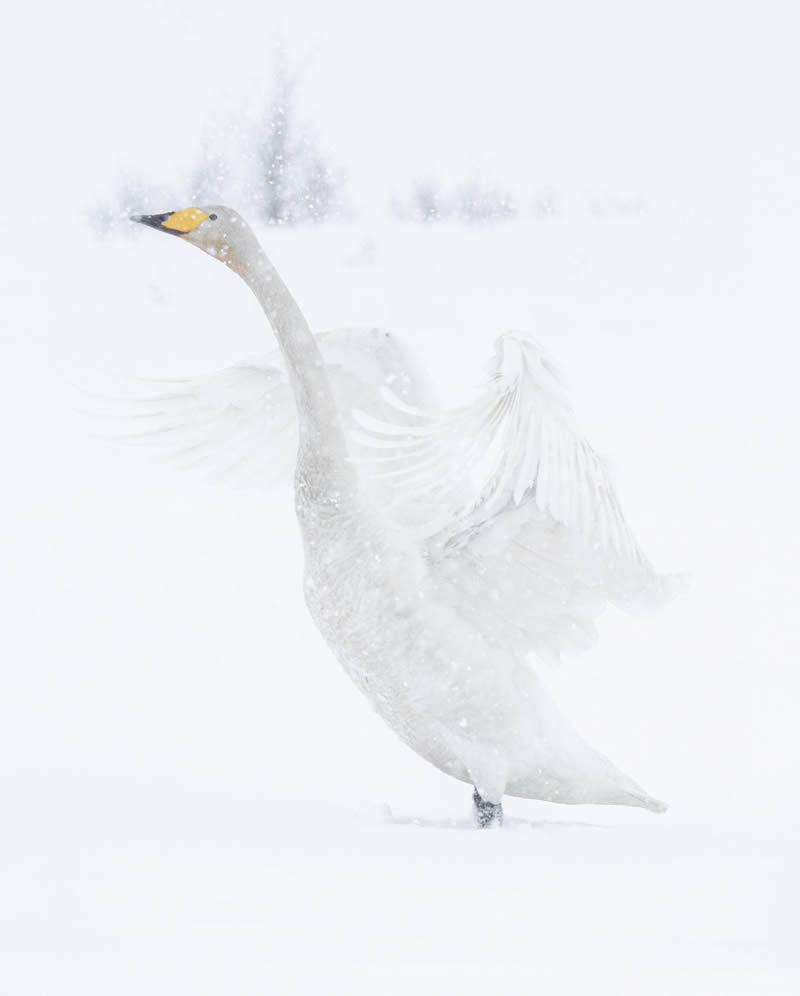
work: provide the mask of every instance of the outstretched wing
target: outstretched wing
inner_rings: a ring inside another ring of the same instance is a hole
[[[124,444],[145,446],[163,461],[179,469],[197,469],[216,480],[243,487],[261,487],[291,478],[297,447],[297,422],[294,402],[279,350],[207,375],[168,380],[116,379],[108,397],[84,391],[90,402],[90,416],[104,424],[104,437]],[[411,404],[430,403],[431,392],[408,347],[394,335],[380,329],[339,329],[317,336],[343,420],[348,423],[354,407],[385,414],[389,412],[379,393],[384,387]]]
[[[625,520],[606,465],[580,433],[558,371],[534,341],[517,333],[507,333],[497,340],[494,371],[485,391],[475,402],[449,412],[428,412],[395,398],[394,407],[408,424],[388,423],[361,413],[358,424],[376,448],[384,440],[405,448],[405,459],[392,478],[395,490],[408,503],[418,502],[423,494],[436,493],[449,510],[445,520],[432,516],[421,541],[437,594],[477,621],[489,639],[543,656],[558,657],[562,652],[582,649],[594,642],[594,618],[610,601],[624,607],[661,601],[676,588],[676,580],[656,575]],[[386,472],[376,462],[372,472],[378,476]]]

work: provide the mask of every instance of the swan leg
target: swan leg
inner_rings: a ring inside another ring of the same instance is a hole
[[[473,795],[473,801],[475,808],[475,817],[479,828],[501,827],[503,822],[503,815],[502,802],[497,803],[493,803],[483,799],[475,787]]]

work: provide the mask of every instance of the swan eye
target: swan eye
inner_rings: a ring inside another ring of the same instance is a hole
[[[209,220],[217,220],[217,214],[213,213],[209,215]]]

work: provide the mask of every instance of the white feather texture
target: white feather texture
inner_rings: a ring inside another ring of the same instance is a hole
[[[211,479],[238,487],[263,488],[291,480],[298,442],[296,407],[282,354],[278,349],[208,374],[162,380],[83,375],[75,379],[84,398],[83,412],[104,428],[101,437],[117,443],[144,447],[165,463],[182,470],[196,470]],[[390,415],[389,406],[382,399],[381,388],[391,389],[392,396],[414,404],[431,404],[432,392],[410,349],[389,331],[374,328],[333,330],[316,336],[340,414],[346,421],[354,408],[364,408],[377,415]],[[98,394],[98,381],[109,382],[106,393]]]
[[[388,421],[357,411],[358,441],[375,454],[388,444],[403,453],[403,461],[374,455],[363,462],[378,484],[391,482],[394,498],[391,508],[404,524],[403,509],[435,495],[436,507],[424,521],[420,541],[439,597],[477,621],[495,643],[550,659],[589,647],[595,640],[594,619],[609,602],[628,608],[661,604],[684,584],[683,578],[658,576],[640,548],[623,515],[608,469],[578,429],[562,377],[535,340],[513,331],[498,337],[491,376],[484,392],[471,403],[448,412],[422,409],[384,392],[399,420]]]

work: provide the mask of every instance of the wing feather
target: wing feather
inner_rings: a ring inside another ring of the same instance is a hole
[[[281,354],[277,351],[206,375],[165,379],[112,378],[108,393],[94,391],[94,376],[90,388],[79,387],[94,421],[103,425],[102,437],[123,444],[150,448],[158,460],[176,469],[202,471],[211,480],[241,487],[263,487],[290,479],[297,447],[296,413]],[[396,403],[410,406],[431,403],[431,391],[411,351],[396,336],[380,329],[340,329],[317,336],[345,424],[354,406],[385,416],[390,410],[381,393],[390,393]],[[380,444],[393,457],[415,441],[400,437]],[[424,436],[417,441],[423,451],[432,445]]]
[[[549,658],[588,647],[595,640],[595,618],[609,602],[626,607],[641,603],[658,603],[673,593],[681,582],[657,576],[646,559],[624,517],[605,463],[579,432],[560,374],[534,341],[518,333],[507,333],[497,340],[494,372],[480,398],[448,413],[395,408],[414,419],[413,426],[393,424],[374,416],[356,419],[364,433],[376,443],[412,438],[415,445],[404,450],[403,473],[392,476],[392,484],[406,491],[403,500],[416,506],[436,487],[440,499],[442,479],[449,482],[447,520],[432,515],[419,538],[430,569],[430,584],[458,610],[479,621],[489,639]],[[386,468],[373,463],[370,471],[380,479]]]

